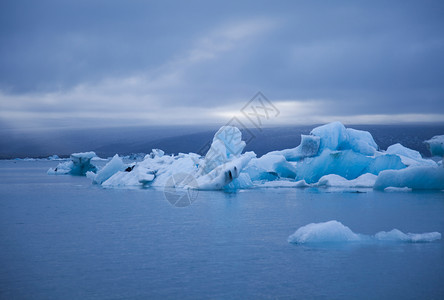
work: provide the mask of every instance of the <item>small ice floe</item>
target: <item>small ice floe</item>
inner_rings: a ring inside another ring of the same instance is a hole
[[[296,232],[288,237],[288,242],[296,244],[323,243],[337,243],[360,242],[408,242],[412,243],[429,242],[435,241],[441,239],[441,233],[437,232],[419,233],[404,233],[398,229],[394,229],[388,232],[382,231],[377,233],[373,236],[355,233],[350,228],[335,220],[331,220],[331,221],[319,223],[313,223],[303,226],[296,230]]]

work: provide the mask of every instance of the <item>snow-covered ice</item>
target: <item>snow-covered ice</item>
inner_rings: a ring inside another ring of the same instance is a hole
[[[403,242],[419,243],[420,242],[430,242],[441,239],[441,233],[437,232],[419,233],[404,233],[398,229],[394,229],[388,232],[382,231],[377,233],[373,236],[355,233],[350,228],[335,220],[319,223],[313,223],[303,226],[296,230],[296,232],[288,237],[288,242],[297,244],[318,243],[333,243],[356,242],[371,242],[380,241]]]
[[[352,180],[348,180],[340,176],[335,174],[331,174],[321,177],[319,181],[314,185],[317,186],[335,187],[352,188],[371,188],[373,187],[377,177],[376,175],[370,173],[366,173]]]

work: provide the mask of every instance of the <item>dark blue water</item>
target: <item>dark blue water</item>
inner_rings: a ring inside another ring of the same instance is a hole
[[[444,244],[442,240],[433,243],[411,244],[406,243],[342,244],[326,246],[300,246],[287,243],[287,237],[299,227],[314,222],[337,220],[350,227],[353,231],[370,235],[382,230],[397,228],[405,232],[444,232],[444,192],[390,193],[379,192],[357,193],[342,193],[311,189],[283,189],[249,190],[231,194],[220,192],[199,192],[198,198],[191,206],[183,208],[172,207],[159,190],[122,190],[106,189],[93,185],[85,177],[47,176],[44,171],[58,162],[22,162],[0,161],[0,299],[201,299],[205,298],[220,299],[315,298],[338,299],[444,299]]]

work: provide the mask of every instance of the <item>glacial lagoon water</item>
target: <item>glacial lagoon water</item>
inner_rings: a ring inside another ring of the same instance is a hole
[[[7,299],[248,299],[305,299],[309,298],[342,299],[444,299],[444,240],[427,243],[382,242],[378,243],[343,243],[312,245],[296,245],[287,243],[287,238],[300,227],[310,223],[338,220],[355,232],[370,235],[395,228],[405,232],[419,233],[436,231],[444,234],[444,192],[381,192],[369,190],[299,189],[288,188],[243,190],[236,193],[200,191],[191,206],[177,208],[166,200],[162,190],[144,189],[106,189],[93,184],[86,177],[64,176],[47,176],[46,169],[57,166],[57,162],[45,161],[0,161],[0,299]]]

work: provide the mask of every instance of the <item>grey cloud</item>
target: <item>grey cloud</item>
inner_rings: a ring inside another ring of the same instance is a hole
[[[373,114],[444,113],[444,106],[440,105],[444,96],[444,4],[440,1],[337,1],[329,3],[322,1],[286,1],[277,3],[265,1],[226,2],[192,1],[19,1],[0,2],[0,91],[10,96],[34,95],[32,100],[24,101],[17,106],[11,104],[11,109],[38,112],[61,112],[69,110],[76,98],[68,95],[78,86],[87,86],[86,93],[80,93],[81,103],[90,103],[91,110],[122,111],[122,98],[142,110],[152,107],[161,110],[159,103],[167,107],[182,106],[208,109],[223,104],[239,107],[260,89],[271,99],[303,101],[322,98],[329,113],[340,115]],[[269,30],[258,31],[253,38],[228,39],[213,32],[234,24],[245,24],[252,20],[259,26],[263,22],[274,22],[276,26]],[[61,93],[60,102],[39,103],[37,99],[46,93]],[[190,53],[208,58],[196,62]],[[136,78],[137,84],[123,84],[129,78]],[[213,48],[200,45],[206,41],[212,43]]]

